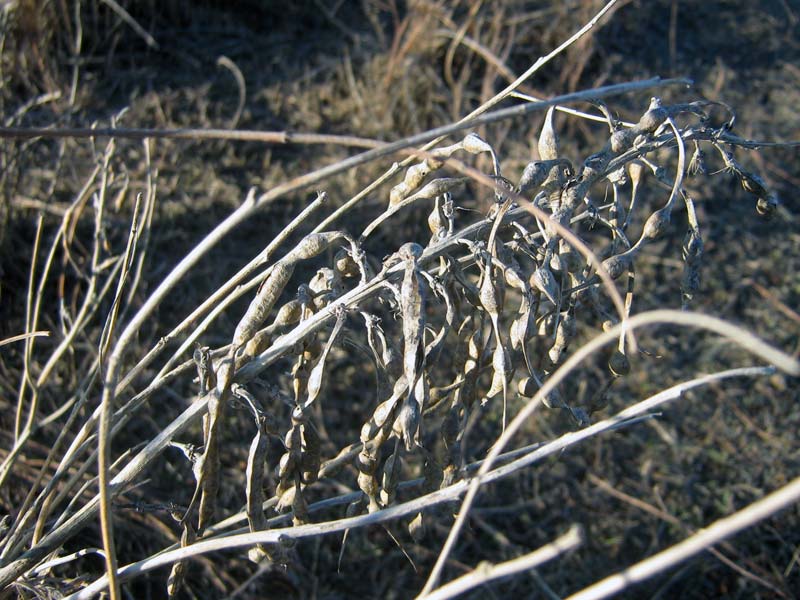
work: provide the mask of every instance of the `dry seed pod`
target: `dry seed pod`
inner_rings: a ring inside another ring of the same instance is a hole
[[[568,311],[562,315],[556,330],[556,338],[554,343],[547,353],[550,360],[554,365],[559,363],[563,354],[568,348],[569,344],[576,334],[576,319],[572,311]]]
[[[399,251],[400,258],[405,262],[405,269],[400,300],[403,324],[404,346],[404,353],[403,362],[404,372],[410,388],[414,387],[418,372],[424,360],[424,349],[422,345],[422,338],[425,324],[424,313],[424,301],[416,261],[422,253],[422,248],[416,243],[407,243],[402,246]]]
[[[393,429],[396,436],[404,441],[406,451],[411,452],[418,443],[419,438],[420,414],[419,406],[413,394],[408,396],[402,405],[398,413]]]
[[[665,207],[656,211],[647,219],[641,236],[641,240],[653,241],[664,235],[670,224],[671,218],[671,207]]]
[[[749,193],[761,197],[766,197],[768,194],[767,186],[763,179],[757,174],[748,172],[740,169],[737,173],[740,178],[740,183],[743,189]]]
[[[583,265],[583,263],[581,255],[573,249],[571,245],[565,240],[562,237],[559,241],[559,250],[558,254],[563,268],[570,273],[577,273]]]
[[[266,456],[269,443],[267,435],[267,420],[265,416],[256,415],[257,430],[250,447],[246,469],[246,509],[249,527],[251,532],[264,530],[268,528],[268,523],[263,510],[263,504],[265,500],[263,489],[264,478],[266,469]],[[268,551],[264,546],[259,544],[249,555],[251,559],[258,560],[268,555]]]
[[[326,360],[329,353],[346,319],[346,313],[344,309],[337,310],[337,319],[326,344],[318,360],[310,372],[306,384],[307,398],[303,408],[308,408],[317,398],[322,386]]]
[[[682,255],[683,259],[687,264],[692,265],[698,264],[702,260],[703,252],[703,241],[699,230],[695,228],[690,228],[685,235],[682,247]]]
[[[406,173],[404,180],[393,187],[390,191],[390,201],[389,206],[390,208],[399,204],[412,192],[420,186],[426,177],[432,170],[425,162],[409,167]]]
[[[547,299],[554,305],[559,306],[560,302],[560,288],[548,266],[543,262],[542,266],[538,267],[530,277],[530,285],[544,294]]]
[[[357,483],[362,492],[367,496],[368,502],[368,512],[372,513],[380,510],[380,505],[378,501],[379,487],[375,474],[377,466],[377,456],[373,454],[365,447],[358,455],[356,461],[356,466],[358,470]]]
[[[536,392],[539,388],[539,386],[533,377],[525,377],[518,382],[518,392],[521,396],[530,398],[534,396]]]
[[[461,145],[464,150],[472,154],[478,154],[484,152],[494,153],[492,147],[475,133],[470,133],[462,140]]]
[[[525,351],[525,343],[528,337],[531,326],[531,321],[532,315],[531,311],[532,307],[532,300],[530,296],[530,292],[523,294],[519,311],[519,315],[512,323],[510,327],[510,341],[512,349]]]
[[[408,524],[408,531],[413,540],[418,544],[422,543],[425,533],[426,528],[424,522],[424,517],[422,512],[418,512]]]
[[[447,235],[447,220],[442,209],[442,196],[436,196],[434,206],[427,220],[428,225],[432,235],[431,240],[431,244],[434,244]]]
[[[361,443],[366,443],[374,438],[387,425],[397,406],[399,401],[408,392],[408,384],[405,376],[401,376],[395,383],[392,395],[389,399],[379,404],[374,411],[371,419],[362,426],[360,437]]]
[[[168,579],[167,586],[168,598],[174,598],[181,589],[185,576],[187,563],[186,559],[173,564]],[[182,548],[190,545],[196,541],[196,533],[188,519],[181,519],[182,531],[180,543]]]
[[[329,231],[309,234],[299,242],[297,246],[287,255],[286,260],[297,262],[301,260],[305,260],[316,257],[326,250],[335,242],[340,239],[349,237],[346,233],[339,231]]]
[[[294,526],[298,526],[303,525],[309,522],[308,506],[304,496],[298,488],[294,496],[293,501],[291,506],[293,515],[292,522]]]
[[[493,352],[492,357],[493,376],[490,387],[485,396],[486,399],[490,399],[500,393],[505,391],[508,381],[513,374],[513,370],[511,369],[507,351],[502,344],[498,344]]]
[[[456,187],[467,181],[469,178],[439,178],[431,181],[416,193],[404,199],[404,201],[409,203],[421,199],[431,199],[449,192]]]
[[[624,253],[610,257],[603,261],[602,265],[612,279],[617,279],[631,267],[636,253],[630,250]]]
[[[282,481],[276,488],[276,495],[278,499],[274,510],[279,513],[283,512],[294,504],[295,497],[297,494],[297,489],[293,482],[284,483]]]
[[[284,327],[297,324],[303,317],[304,304],[297,298],[286,303],[279,308],[272,324],[273,327]],[[304,288],[308,286],[303,285]]]
[[[529,291],[529,286],[515,268],[508,266],[503,269],[503,273],[506,283],[511,287],[523,294]]]
[[[519,181],[516,189],[519,194],[524,195],[531,190],[537,189],[546,181],[551,169],[551,164],[545,161],[535,161],[527,164]]]
[[[759,198],[756,205],[756,209],[759,215],[768,219],[772,218],[779,204],[777,196],[773,193],[769,193],[764,197]]]
[[[308,484],[315,482],[317,479],[321,463],[321,444],[319,436],[316,430],[310,423],[306,422],[301,427],[302,443],[303,445],[301,459],[301,478],[303,483]]]
[[[216,387],[216,377],[213,368],[213,363],[211,357],[210,348],[207,346],[197,346],[193,353],[193,359],[195,363],[198,375],[199,387],[199,396],[203,396],[210,390]]]
[[[662,107],[660,99],[654,97],[651,100],[649,108],[642,116],[637,124],[634,128],[640,133],[653,133],[662,125],[669,115],[668,110]]]
[[[237,325],[232,341],[233,348],[239,348],[252,338],[255,333],[261,326],[271,311],[275,303],[293,274],[294,264],[279,260],[274,266],[268,278],[262,283],[244,315]]]
[[[558,137],[555,131],[553,122],[554,118],[554,107],[550,107],[547,111],[538,141],[538,149],[539,155],[542,160],[554,160],[558,158]]]
[[[622,129],[615,132],[610,136],[609,145],[612,151],[616,154],[620,154],[631,147],[635,139],[641,132],[634,128],[629,129]]]
[[[630,363],[626,355],[618,349],[612,354],[608,362],[608,366],[609,370],[614,377],[621,377],[630,373]]]
[[[387,459],[384,464],[382,469],[381,482],[380,501],[383,506],[388,506],[393,503],[397,486],[400,469],[399,450],[399,444],[395,450]]]
[[[554,409],[555,408],[569,408],[567,404],[563,400],[560,394],[556,388],[553,391],[546,395],[542,399],[542,403],[548,408]]]
[[[342,278],[353,278],[361,275],[359,266],[348,251],[345,249],[340,249],[336,254],[334,260],[334,269]]]

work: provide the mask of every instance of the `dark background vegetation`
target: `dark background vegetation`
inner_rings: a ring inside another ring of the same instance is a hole
[[[228,127],[351,134],[389,141],[447,123],[466,114],[506,85],[504,68],[516,76],[587,21],[604,3],[590,0],[547,2],[508,0],[494,2],[377,0],[284,2],[155,0],[121,3],[158,44],[152,47],[101,0],[22,0],[3,3],[0,114],[8,126],[102,126],[125,109],[118,123],[131,127]],[[450,579],[481,560],[500,562],[551,540],[574,521],[586,526],[588,540],[582,549],[541,569],[537,577],[526,575],[476,591],[472,597],[545,597],[541,580],[562,596],[669,545],[791,480],[800,472],[798,381],[776,375],[768,379],[715,385],[689,395],[654,422],[602,437],[484,492],[446,574]],[[794,0],[622,1],[611,17],[526,84],[526,92],[543,96],[656,75],[694,78],[694,90],[665,90],[665,101],[723,100],[737,110],[735,132],[745,138],[779,141],[800,140],[800,5]],[[797,224],[800,161],[796,149],[768,149],[736,155],[778,192],[783,204],[775,219],[765,222],[733,177],[721,173],[691,182],[706,243],[702,290],[693,309],[731,319],[797,356],[800,345],[800,234]],[[251,185],[263,190],[351,153],[339,147],[268,146],[241,142],[159,140],[152,145],[159,198],[142,293],[152,290],[175,263],[243,199]],[[37,216],[43,215],[49,236],[95,163],[92,143],[86,140],[5,141],[0,152],[0,339],[23,331],[26,289]],[[399,525],[393,529],[416,569],[383,529],[352,534],[338,571],[339,538],[329,537],[300,544],[298,579],[287,584],[304,598],[406,598],[419,590],[450,525],[445,514],[423,543],[415,543]],[[629,598],[799,597],[800,515],[796,507],[731,540],[721,551],[737,564],[771,584],[771,590],[706,554],[627,593]],[[206,257],[141,332],[142,352],[263,247],[314,194],[309,190],[278,202],[247,222]],[[663,328],[643,334],[641,342],[654,356],[639,356],[630,377],[612,393],[610,411],[699,373],[753,362],[707,335]],[[680,224],[641,261],[635,310],[680,306],[680,243],[685,227]],[[358,357],[338,356],[332,381],[342,405],[327,424],[336,443],[353,441],[369,400],[353,393],[373,385],[357,373]],[[145,556],[178,534],[169,516],[132,514],[117,519],[121,563]],[[496,124],[479,132],[497,148],[506,173],[517,174],[533,158],[541,114],[523,120]],[[241,554],[226,553],[195,569],[186,593],[202,598],[228,595],[256,570]],[[9,447],[22,346],[0,348],[0,448]],[[148,417],[114,441],[117,449],[149,439],[181,409],[193,390],[175,388]],[[574,160],[600,148],[605,128],[560,115],[556,121],[565,154]],[[145,500],[186,502],[193,485],[165,469],[135,493]],[[366,166],[324,183],[333,203],[344,201],[381,173],[386,164]],[[118,140],[117,168],[128,171],[134,192],[144,188],[142,142]],[[539,412],[527,428],[524,443],[547,439],[573,426],[552,412]],[[10,514],[31,481],[22,469],[0,493],[2,511]],[[649,100],[641,94],[608,101],[621,117],[636,120]],[[414,237],[418,218],[374,241],[388,252]],[[243,591],[243,597],[282,597],[275,575],[264,575]],[[237,306],[203,341],[211,346],[226,343],[243,307]],[[166,572],[133,585],[135,597],[162,597]],[[353,230],[382,211],[387,199],[375,196],[346,226]],[[245,102],[236,120],[239,91],[232,72],[216,63],[224,55],[240,69],[246,83]],[[248,448],[230,439],[229,482],[243,466]],[[451,43],[457,31],[478,42],[503,64]],[[608,486],[674,517],[671,523],[610,492]],[[114,235],[126,235],[130,205],[112,216]],[[594,392],[577,380],[567,391],[581,403]],[[102,572],[100,561],[88,557],[81,566],[89,575]],[[471,187],[475,209],[485,209],[487,193]],[[89,531],[76,544],[99,545],[96,531]],[[51,309],[42,326],[57,329],[57,309]],[[35,445],[25,458],[33,468],[41,457]],[[320,495],[341,493],[340,485],[322,486]],[[241,501],[231,489],[227,507],[237,509]],[[59,390],[47,390],[47,401],[56,404]],[[51,431],[38,437],[44,454]]]

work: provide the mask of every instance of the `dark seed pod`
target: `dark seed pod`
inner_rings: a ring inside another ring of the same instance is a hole
[[[630,371],[630,363],[626,355],[617,349],[613,353],[608,362],[608,367],[611,373],[616,377],[621,377],[627,375]]]
[[[615,154],[620,154],[629,148],[638,134],[640,133],[634,129],[623,129],[613,133],[610,138],[609,142],[611,149]]]
[[[669,112],[661,106],[661,101],[657,98],[652,98],[648,109],[640,119],[635,128],[641,133],[645,132],[652,133],[656,131],[664,122],[669,117]]]
[[[530,377],[522,378],[518,383],[518,391],[521,396],[525,397],[530,398],[534,396],[539,387],[534,378]]]
[[[617,279],[630,268],[634,256],[628,252],[613,256],[603,261],[602,265],[612,279]]]
[[[777,197],[773,194],[769,194],[765,197],[759,198],[756,205],[756,209],[759,215],[768,219],[773,217],[778,205]]]

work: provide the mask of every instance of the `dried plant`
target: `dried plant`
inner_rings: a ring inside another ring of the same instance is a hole
[[[437,505],[468,494],[421,595],[444,599],[487,580],[534,567],[580,544],[577,531],[519,561],[483,568],[438,589],[442,570],[479,488],[592,436],[649,418],[654,407],[693,387],[735,376],[763,376],[777,369],[799,375],[799,362],[733,325],[688,311],[695,296],[702,293],[703,229],[685,180],[706,173],[714,155],[755,199],[754,214],[767,218],[777,210],[779,200],[760,176],[735,159],[736,148],[758,145],[732,133],[733,120],[714,126],[710,113],[719,105],[705,100],[667,104],[654,96],[635,124],[616,121],[600,98],[685,82],[652,80],[599,88],[486,113],[498,100],[484,104],[483,114],[391,144],[370,142],[372,149],[257,197],[252,191],[241,207],[194,248],[138,309],[132,300],[145,256],[157,188],[151,179],[136,204],[127,237],[108,240],[103,210],[112,196],[126,194],[130,182],[114,170],[113,138],[46,251],[41,229],[33,253],[48,252],[43,273],[31,270],[27,331],[25,343],[25,371],[19,385],[13,447],[0,464],[0,484],[14,473],[38,428],[55,421],[64,425],[33,486],[0,540],[0,585],[35,585],[54,565],[54,557],[99,513],[108,575],[75,592],[74,598],[88,598],[108,586],[113,597],[120,597],[120,584],[156,566],[170,565],[168,596],[179,594],[191,557],[222,548],[248,547],[250,560],[290,573],[298,568],[294,540],[363,528],[399,519],[417,541],[439,514]],[[284,194],[399,151],[407,157],[366,189],[386,208],[359,233],[348,230],[344,216],[363,209],[361,193],[327,216],[314,220],[333,190],[324,191],[259,254],[191,311],[191,316],[129,364],[137,331],[205,252],[255,210]],[[596,424],[612,384],[636,372],[637,328],[656,323],[701,328],[726,337],[773,366],[718,373],[668,391]],[[168,508],[180,531],[162,553],[125,566],[116,565],[114,514],[146,469],[177,457],[179,450],[195,484],[184,502]],[[58,343],[45,359],[36,344],[45,285],[59,247],[69,245],[74,216],[92,204],[95,238],[79,311],[66,317]],[[688,228],[675,258],[683,261],[683,274],[674,285],[676,311],[634,312],[637,265],[648,247],[674,233],[684,208]],[[121,454],[110,444],[116,432],[150,409],[155,395],[177,380],[192,386],[196,394],[184,412],[144,446]],[[58,411],[42,417],[37,394],[53,382],[53,369],[92,319],[105,323],[96,357]],[[534,160],[517,172],[507,169],[491,141],[471,131],[481,125],[546,110]],[[581,161],[568,155],[554,107],[589,100],[611,129],[606,143]],[[502,453],[527,416],[540,405],[568,415],[575,431],[536,447]],[[606,370],[590,403],[580,403],[564,390],[564,378],[610,344]],[[355,402],[334,391],[339,358],[345,353],[376,381],[374,395]],[[325,420],[349,401],[364,409],[345,446],[326,433]],[[250,302],[220,346],[203,337],[207,329],[236,299],[249,295]],[[237,451],[245,457],[244,478],[232,482],[224,466]],[[336,479],[356,492],[314,500],[331,489],[322,480]],[[232,424],[243,409],[248,433],[235,449]],[[391,248],[380,234],[394,226],[410,238]],[[344,516],[316,519],[318,508],[346,505]],[[769,510],[800,498],[795,481]],[[161,372],[143,383],[140,375],[161,358]],[[488,155],[491,170],[484,174],[469,162]],[[221,500],[222,491],[241,500],[240,513]],[[771,514],[760,504],[745,516],[754,520]],[[491,195],[488,208],[467,183]],[[470,465],[466,456],[488,452],[486,460]],[[732,530],[715,530],[703,548]],[[624,276],[624,300],[613,283]],[[165,354],[175,341],[182,342],[169,358]],[[97,455],[98,478],[89,469]],[[420,474],[413,486],[403,478]],[[462,137],[446,144],[443,135]]]

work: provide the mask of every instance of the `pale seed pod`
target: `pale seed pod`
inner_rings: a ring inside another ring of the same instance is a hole
[[[237,325],[232,341],[232,346],[237,349],[250,340],[266,319],[292,275],[294,270],[294,264],[284,261],[279,261],[274,266],[268,278],[262,283],[244,315]]]
[[[644,226],[641,238],[643,240],[653,241],[663,236],[669,227],[671,219],[671,207],[665,207],[654,212],[647,220]]]
[[[174,598],[181,589],[185,576],[187,563],[186,559],[173,564],[168,579],[167,586],[168,598]],[[181,520],[182,527],[182,531],[180,543],[181,547],[185,547],[195,542],[196,538],[196,533],[188,519]]]
[[[551,312],[538,320],[537,335],[540,336],[547,336],[551,334],[556,326],[556,312]]]
[[[342,238],[348,236],[340,231],[329,231],[309,234],[298,243],[287,256],[285,260],[297,262],[301,260],[305,260],[316,257],[329,248],[333,243]]]
[[[564,352],[566,352],[571,341],[576,336],[576,319],[572,311],[568,311],[562,315],[556,330],[556,338],[553,345],[548,352],[548,356],[550,360],[554,365],[559,363]]]
[[[557,307],[560,303],[560,288],[548,266],[543,263],[542,266],[538,267],[530,277],[530,285],[544,294],[549,301]]]
[[[295,470],[296,466],[293,454],[290,452],[285,452],[281,457],[279,464],[278,475],[280,479],[284,479],[288,477]],[[288,438],[287,441],[291,441]]]
[[[438,178],[431,181],[416,193],[404,199],[404,202],[412,202],[421,199],[431,199],[449,192],[456,187],[466,182],[469,178]]]
[[[424,162],[408,168],[404,180],[393,187],[390,191],[390,201],[389,206],[390,208],[402,202],[407,196],[421,185],[425,178],[431,171],[430,167]]]
[[[276,512],[280,513],[293,506],[297,493],[297,489],[294,484],[286,485],[280,484],[276,489],[276,495],[278,498],[275,508]]]
[[[508,285],[523,294],[529,291],[529,287],[517,270],[511,267],[507,267],[503,269],[504,279]]]
[[[628,175],[630,179],[633,190],[631,195],[635,195],[637,189],[640,185],[645,172],[645,167],[639,160],[635,160],[628,163],[627,164]]]
[[[508,382],[513,372],[509,366],[508,354],[505,348],[502,344],[498,344],[493,352],[492,357],[493,376],[490,388],[486,393],[485,398],[490,399],[500,393],[505,391]]]
[[[310,372],[306,383],[307,399],[303,407],[306,408],[314,402],[318,396],[322,386],[326,360],[329,353],[346,319],[346,314],[343,308],[337,312],[337,319],[326,344],[318,360]]]
[[[379,487],[378,483],[375,477],[375,473],[377,466],[377,457],[373,454],[365,447],[358,455],[356,459],[356,466],[358,470],[357,483],[362,492],[367,496],[368,502],[368,512],[373,513],[380,509],[380,505],[378,501]]]
[[[376,407],[370,420],[365,423],[361,430],[360,439],[362,443],[366,443],[374,438],[388,423],[400,399],[408,390],[408,384],[405,376],[401,376],[395,383],[392,396],[385,401],[381,403]]]
[[[300,300],[295,299],[286,303],[279,308],[271,326],[276,328],[281,327],[285,327],[297,324],[303,317],[303,305]]]
[[[469,133],[463,140],[461,143],[462,148],[466,151],[472,154],[478,154],[484,152],[494,153],[492,147],[475,133]]]
[[[425,533],[426,528],[425,526],[423,512],[418,512],[408,524],[408,531],[413,540],[418,544],[422,543]]]
[[[542,386],[542,382],[538,378],[534,372],[531,376],[520,381],[518,385],[518,390],[521,396],[533,398]],[[542,398],[542,403],[548,408],[567,408],[567,406],[561,398],[560,394],[556,388]]]
[[[525,344],[527,340],[531,326],[531,320],[532,316],[531,312],[532,306],[530,292],[523,295],[518,317],[512,323],[510,327],[510,341],[512,349],[525,351]]]
[[[427,222],[432,235],[431,239],[431,243],[435,243],[447,235],[447,220],[442,210],[441,201],[441,196],[437,196],[435,199],[434,206],[428,217]]]
[[[414,394],[410,394],[405,400],[398,413],[393,430],[396,435],[404,441],[405,447],[407,452],[411,452],[417,444],[419,437],[419,429],[421,416],[419,406]]]
[[[359,266],[346,249],[340,249],[336,254],[334,260],[334,269],[342,278],[352,278],[360,276],[361,274]]]
[[[538,141],[538,149],[539,155],[542,160],[553,160],[557,159],[559,154],[558,141],[558,137],[554,128],[554,107],[551,106],[547,111]]]
[[[762,178],[757,174],[748,172],[740,169],[737,173],[740,179],[740,183],[743,189],[749,193],[761,198],[768,196],[768,192],[766,184]]]

